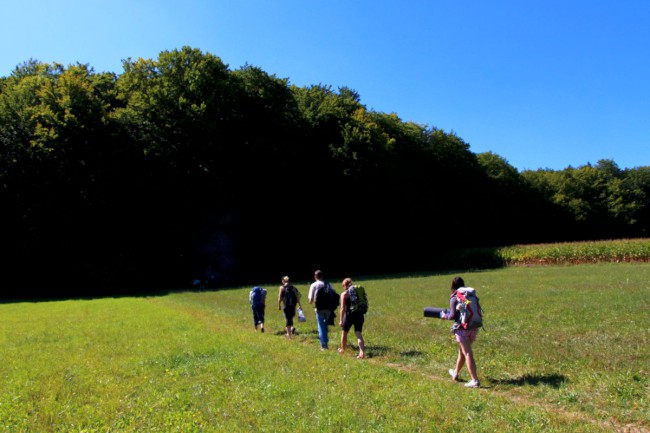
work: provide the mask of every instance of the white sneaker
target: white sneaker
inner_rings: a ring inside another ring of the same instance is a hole
[[[464,384],[465,387],[472,388],[479,388],[480,386],[480,382],[477,380],[471,380],[471,381]]]
[[[449,369],[448,371],[450,375],[451,376],[453,381],[457,381],[458,377],[454,369]]]

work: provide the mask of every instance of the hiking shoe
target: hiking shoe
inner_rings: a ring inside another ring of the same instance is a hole
[[[479,388],[480,386],[480,382],[477,380],[472,380],[469,382],[465,383],[465,385],[463,386],[470,388]]]
[[[449,369],[448,371],[453,381],[457,381],[458,380],[458,376],[455,371],[454,369]]]

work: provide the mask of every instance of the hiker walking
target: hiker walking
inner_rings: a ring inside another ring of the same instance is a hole
[[[362,335],[362,331],[368,304],[365,289],[360,286],[353,286],[351,278],[345,278],[342,282],[343,291],[340,297],[340,318],[339,325],[342,329],[341,344],[337,351],[342,355],[347,347],[347,338],[350,329],[353,325],[359,349],[358,359],[363,359],[365,356],[365,343]]]
[[[453,380],[457,382],[460,371],[465,363],[471,377],[471,381],[467,382],[464,386],[474,388],[480,387],[480,382],[477,375],[476,365],[472,349],[472,344],[476,339],[478,332],[478,328],[466,329],[461,325],[461,314],[458,308],[459,304],[457,296],[459,289],[466,287],[464,280],[460,277],[455,277],[451,282],[450,307],[449,312],[441,312],[441,319],[448,320],[453,320],[456,322],[452,326],[452,330],[459,345],[458,356],[455,369],[449,369],[449,373]],[[476,305],[478,308],[477,312],[480,311],[480,305]]]
[[[255,329],[256,332],[259,324],[261,329],[262,334],[264,332],[265,310],[265,303],[267,291],[259,286],[254,286],[250,292],[249,297],[249,302],[251,307]]]
[[[330,284],[323,280],[323,276],[322,271],[318,270],[314,274],[315,282],[311,284],[308,296],[309,303],[314,306],[315,311],[321,350],[327,350],[329,341],[328,334],[328,323],[333,311],[338,305],[338,296]],[[333,297],[337,299],[336,306],[332,301]]]
[[[300,299],[300,294],[297,288],[290,283],[289,276],[284,276],[281,280],[282,284],[279,288],[278,301],[278,310],[282,310],[284,315],[285,321],[286,332],[285,336],[290,339],[291,339],[295,329],[293,325],[293,319],[296,313],[296,306],[301,308]]]

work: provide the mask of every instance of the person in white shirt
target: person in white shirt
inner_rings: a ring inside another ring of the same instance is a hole
[[[311,284],[308,296],[309,303],[313,305],[315,309],[319,337],[321,348],[321,350],[327,350],[329,341],[328,336],[328,321],[332,313],[330,305],[322,302],[323,297],[319,297],[319,301],[317,304],[318,291],[333,290],[329,284],[323,280],[323,276],[322,271],[318,270],[314,274],[315,282]]]

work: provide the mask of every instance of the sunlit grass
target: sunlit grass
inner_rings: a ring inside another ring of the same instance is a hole
[[[614,431],[628,425],[650,428],[649,379],[650,352],[648,341],[650,265],[624,263],[553,267],[515,267],[490,271],[461,273],[468,285],[477,288],[484,309],[486,328],[481,331],[475,349],[483,390],[469,390],[448,380],[446,371],[455,361],[456,347],[448,330],[450,323],[423,317],[423,306],[447,306],[451,278],[457,274],[401,276],[397,278],[355,277],[367,288],[370,304],[364,333],[370,359],[357,361],[352,349],[343,356],[319,351],[313,311],[306,307],[307,323],[298,325],[298,333],[292,342],[282,337],[284,322],[273,301],[276,284],[268,284],[267,333],[254,333],[247,297],[249,288],[182,293],[153,297],[0,304],[0,431],[15,432],[270,431],[404,431],[479,432]],[[331,327],[331,347],[336,347],[341,332]],[[297,285],[305,296],[307,284]]]

